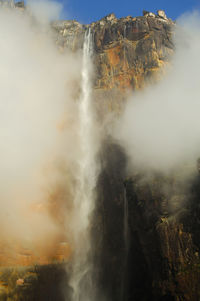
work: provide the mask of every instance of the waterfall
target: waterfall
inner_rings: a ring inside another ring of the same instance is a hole
[[[128,223],[129,217],[129,212],[127,196],[126,189],[126,185],[124,185],[124,226],[124,238],[125,256],[125,267],[127,264],[129,248],[129,221]],[[126,53],[125,43],[124,41],[124,72],[125,72]],[[126,39],[126,23],[124,26],[124,40]]]
[[[80,143],[80,152],[79,169],[77,181],[77,186],[74,201],[74,249],[75,247],[74,253],[72,270],[70,284],[73,289],[72,301],[89,301],[93,299],[92,295],[94,290],[93,285],[91,252],[90,221],[91,214],[94,208],[95,199],[94,192],[96,181],[97,168],[95,160],[96,148],[94,140],[95,136],[95,128],[92,111],[92,104],[91,93],[92,89],[91,84],[91,59],[93,51],[93,47],[91,29],[86,30],[83,48],[82,80],[81,81],[81,96],[79,101]]]
[[[129,217],[128,202],[126,192],[126,188],[125,186],[124,193],[124,243],[126,256],[127,258],[127,254],[129,249],[129,225],[128,223]]]
[[[126,49],[125,45],[126,45],[124,41],[123,54],[123,60],[124,60],[123,64],[124,72],[125,72],[126,58]],[[126,23],[124,26],[124,35],[123,38],[125,42],[126,34]]]
[[[121,299],[122,301],[126,301],[127,299],[128,281],[128,259],[130,243],[129,238],[129,213],[128,202],[127,198],[126,185],[124,185],[124,199],[123,218],[123,228],[124,246],[124,263],[122,277],[122,292]]]

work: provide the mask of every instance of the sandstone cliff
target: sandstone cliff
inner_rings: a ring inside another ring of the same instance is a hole
[[[117,19],[114,14],[110,14],[99,21],[95,22],[90,25],[93,35],[95,52],[94,56],[95,74],[94,89],[109,89],[118,88],[122,89],[129,88],[137,89],[143,87],[147,78],[153,75],[164,65],[169,61],[169,57],[173,52],[173,48],[172,35],[175,24],[169,19],[165,19],[156,15],[146,14],[142,17],[138,17],[134,18],[130,16],[125,18]],[[82,47],[85,32],[88,27],[75,21],[59,21],[52,24],[57,34],[56,39],[56,43],[62,48],[70,48],[74,51]]]
[[[116,145],[108,138],[105,142],[100,155],[102,170],[98,180],[98,198],[92,232],[93,242],[96,247],[94,253],[99,290],[104,292],[108,299],[113,301],[124,300],[140,301],[145,300],[200,300],[200,287],[199,283],[200,273],[199,249],[200,245],[199,232],[199,214],[200,180],[198,175],[188,184],[190,193],[186,195],[191,201],[185,203],[183,208],[177,207],[172,216],[169,200],[173,197],[178,199],[185,196],[184,183],[177,177],[166,178],[156,173],[148,182],[141,181],[142,175],[138,174],[128,179],[126,173],[127,159],[123,149]],[[94,39],[94,98],[104,115],[109,111],[119,111],[129,90],[143,89],[146,85],[159,79],[174,52],[173,37],[175,23],[166,17],[163,11],[159,11],[157,15],[144,11],[143,17],[129,17],[118,19],[112,14],[90,25]],[[0,300],[43,300],[61,301],[65,299],[60,289],[62,282],[67,283],[67,276],[63,265],[58,264],[23,268],[2,268],[0,282]],[[80,51],[83,45],[84,35],[89,25],[83,25],[75,21],[58,21],[51,24],[54,31],[54,39],[61,51],[69,48],[73,51]],[[128,205],[128,216],[126,216],[128,225],[128,245],[125,240],[124,225],[125,201]],[[163,195],[162,184],[168,185],[168,195]],[[66,292],[70,294],[70,289],[66,285]]]
[[[163,73],[163,69],[168,63],[173,52],[173,35],[175,24],[171,19],[150,13],[144,11],[144,16],[140,17],[133,17],[129,16],[125,18],[117,19],[114,14],[110,14],[99,21],[95,22],[90,25],[94,41],[94,55],[93,59],[94,65],[94,99],[101,103],[101,110],[105,110],[105,113],[109,111],[116,111],[120,110],[122,101],[126,96],[127,90],[135,90],[143,88],[146,84],[157,81],[161,76],[160,73]],[[63,51],[67,48],[76,51],[82,48],[85,33],[89,25],[83,25],[75,21],[58,21],[51,24],[55,31],[55,39],[59,48]]]

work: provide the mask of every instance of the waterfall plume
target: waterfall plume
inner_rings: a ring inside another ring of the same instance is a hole
[[[90,223],[91,214],[93,210],[95,202],[95,196],[94,191],[96,183],[97,166],[95,160],[96,151],[94,137],[94,131],[95,127],[93,117],[92,107],[91,80],[91,61],[93,49],[91,28],[89,28],[85,34],[83,49],[82,78],[81,79],[81,95],[79,101],[79,121],[80,133],[79,137],[80,141],[80,158],[78,164],[77,185],[74,200],[74,215],[72,224],[74,229],[74,254],[73,258],[71,280],[70,282],[73,289],[73,294],[72,301],[92,300],[93,289],[92,276],[92,263],[90,258],[91,254]]]

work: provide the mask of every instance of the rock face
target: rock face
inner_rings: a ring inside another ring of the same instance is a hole
[[[127,160],[124,151],[108,138],[105,142],[100,156],[102,165],[102,171],[99,177],[98,186],[98,197],[93,226],[93,237],[95,248],[94,254],[99,290],[104,292],[108,300],[136,300],[200,300],[200,270],[199,249],[200,245],[199,228],[199,175],[194,176],[190,183],[186,183],[176,175],[166,177],[156,174],[151,176],[150,180],[144,181],[145,176],[138,174],[128,179],[126,174]],[[94,62],[95,66],[94,91],[95,99],[106,111],[119,111],[128,90],[143,89],[146,85],[159,79],[174,50],[173,43],[173,35],[175,24],[167,18],[164,11],[158,11],[157,15],[150,12],[144,11],[142,17],[133,18],[129,17],[118,19],[112,14],[91,25],[94,38]],[[75,37],[79,35],[78,41],[82,41],[87,26],[82,26],[75,32]],[[125,234],[125,222],[129,226]],[[129,203],[126,210],[125,203]],[[68,35],[65,40],[69,41]],[[163,193],[167,188],[167,193]],[[128,208],[128,213],[124,214]]]
[[[199,226],[200,222],[200,178],[198,172],[187,186],[187,193],[184,187],[187,184],[176,176],[166,177],[156,174],[151,176],[151,180],[144,181],[145,176],[137,173],[129,179],[126,174],[127,162],[126,153],[108,137],[104,143],[100,155],[102,170],[97,184],[98,197],[92,225],[92,235],[94,250],[95,271],[98,276],[98,286],[101,300],[124,301],[173,300],[179,301],[186,300],[190,301],[200,300],[200,262],[199,258],[200,238]],[[94,39],[94,98],[103,115],[110,111],[120,111],[128,90],[135,90],[144,88],[147,84],[158,80],[169,62],[174,50],[173,41],[174,24],[161,9],[157,14],[144,11],[143,16],[134,18],[130,16],[118,20],[113,13],[90,25]],[[62,264],[30,267],[16,269],[6,268],[1,270],[0,289],[0,300],[41,301],[60,301],[67,300],[62,293],[61,285],[65,282],[65,295],[70,293],[70,289],[67,285],[67,277]],[[58,21],[52,23],[55,41],[61,51],[69,49],[75,52],[82,48],[85,33],[89,25],[82,25],[75,21]],[[163,182],[167,188],[167,194],[163,192]],[[180,200],[187,200],[178,205]],[[23,7],[22,3],[17,6]]]
[[[137,89],[143,87],[146,79],[153,75],[163,66],[169,61],[169,57],[173,52],[173,48],[172,35],[174,27],[174,23],[170,20],[163,17],[161,11],[158,16],[151,13],[147,13],[142,17],[133,18],[129,16],[125,18],[117,19],[114,14],[110,14],[99,21],[91,24],[91,29],[93,33],[94,40],[95,56],[94,61],[96,70],[94,87],[97,89],[109,89],[117,88],[121,89],[130,88]],[[61,47],[66,48],[70,48],[74,51],[82,47],[85,30],[89,27],[80,24],[75,21],[64,21],[51,24],[57,33],[57,44]]]
[[[97,54],[95,60],[97,71],[97,76],[95,84],[95,88],[106,89],[111,89],[115,88],[124,89],[128,88],[135,89],[142,88],[149,77],[154,75],[156,71],[165,64],[168,60],[173,48],[172,39],[172,35],[173,23],[170,21],[165,21],[157,16],[156,18],[149,16],[135,18],[129,17],[117,20],[113,15],[112,19],[106,17],[93,25],[95,49]]]
[[[100,289],[104,291],[109,300],[133,300],[137,301],[146,300],[200,300],[200,261],[199,254],[200,240],[199,233],[200,179],[198,172],[189,183],[178,176],[165,177],[156,173],[145,179],[145,175],[137,174],[127,179],[126,174],[127,161],[126,156],[122,149],[108,139],[102,151],[102,164],[103,168],[98,182],[99,196],[94,220],[98,220],[98,225],[94,229],[94,237],[100,237],[96,243],[96,260],[99,268],[97,272],[99,276]],[[128,232],[125,226],[125,216],[128,224]],[[126,238],[128,233],[128,249]],[[128,209],[125,207],[128,202]]]
[[[127,194],[129,199],[130,221],[129,219],[131,236],[130,254],[137,254],[135,258],[131,255],[131,267],[129,279],[135,279],[137,285],[133,282],[130,293],[134,300],[148,300],[149,298],[153,300],[199,300],[200,296],[199,283],[200,272],[199,265],[199,253],[197,245],[194,239],[195,235],[194,231],[188,231],[188,225],[190,222],[190,217],[193,213],[194,207],[188,208],[185,206],[177,209],[176,213],[172,214],[169,208],[170,198],[175,196],[180,203],[183,192],[180,188],[180,179],[175,178],[173,182],[168,183],[169,195],[163,194],[163,183],[167,183],[168,179],[156,176],[152,180],[145,184],[141,184],[139,179],[135,178],[131,181],[126,183]],[[147,294],[142,291],[143,285],[142,275],[146,275]],[[197,207],[198,202],[193,194],[192,198]],[[134,267],[137,266],[138,272],[135,276]],[[188,190],[194,190],[193,183]],[[143,274],[140,269],[139,265],[143,266]],[[198,221],[193,219],[193,223],[197,225]],[[198,176],[195,181],[199,181]],[[194,194],[198,193],[197,189]]]
[[[112,110],[118,111],[121,102],[124,98],[126,89],[136,90],[144,87],[148,83],[159,79],[163,68],[169,61],[170,57],[173,53],[173,43],[172,38],[175,24],[169,19],[163,17],[161,10],[158,16],[147,12],[141,17],[134,18],[130,16],[125,18],[117,19],[114,14],[110,14],[99,21],[95,22],[90,25],[93,34],[94,42],[94,80],[95,98],[101,102],[101,106],[105,105],[105,111]],[[85,32],[88,28],[88,25],[82,25],[75,21],[60,21],[51,24],[55,31],[55,39],[57,44],[63,51],[67,48],[76,51],[82,47]],[[105,103],[103,100],[106,98]]]

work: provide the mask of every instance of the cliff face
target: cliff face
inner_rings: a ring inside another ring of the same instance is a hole
[[[199,234],[199,177],[198,173],[189,181],[185,181],[179,176],[173,174],[167,177],[160,174],[154,174],[148,179],[143,175],[137,173],[127,180],[126,170],[128,162],[123,149],[116,145],[108,138],[105,143],[100,156],[102,165],[102,170],[98,183],[98,196],[95,219],[93,231],[96,250],[97,273],[99,277],[99,287],[110,300],[200,300],[200,270],[199,249],[200,243]],[[175,24],[162,13],[158,16],[144,11],[144,16],[136,18],[128,17],[117,20],[112,14],[91,25],[94,35],[95,52],[94,57],[95,69],[94,90],[95,100],[105,107],[105,111],[119,111],[128,90],[143,89],[147,85],[158,80],[163,75],[164,67],[170,62],[170,58],[173,53],[173,35]]]
[[[180,178],[176,177],[170,179],[156,175],[152,179],[147,182],[142,184],[139,178],[134,178],[126,183],[127,196],[129,200],[130,218],[130,224],[131,242],[130,253],[135,254],[135,245],[137,244],[138,253],[135,258],[131,256],[132,268],[139,263],[144,265],[144,271],[146,275],[146,285],[148,285],[149,296],[145,294],[142,290],[137,288],[142,288],[142,275],[138,269],[139,281],[133,270],[129,274],[140,284],[132,292],[136,300],[147,300],[151,295],[153,300],[181,300],[199,300],[200,296],[199,283],[200,272],[199,265],[199,241],[196,245],[195,238],[195,231],[189,230],[190,219],[199,203],[194,195],[198,194],[198,190],[194,189],[194,182],[199,182],[199,176],[189,184],[187,194],[184,190],[185,182],[181,182]],[[178,205],[175,211],[170,212],[170,203],[171,198],[175,199]],[[163,193],[163,183],[167,184],[168,193]],[[194,218],[192,224],[197,226],[199,220]],[[183,195],[187,199],[183,205],[182,201]],[[193,195],[189,194],[193,191]]]
[[[181,176],[173,175],[167,177],[160,174],[145,175],[137,173],[130,178],[126,177],[127,160],[123,149],[107,140],[101,155],[103,169],[99,178],[98,186],[99,192],[95,218],[99,223],[94,228],[94,237],[96,248],[98,267],[97,272],[99,276],[100,289],[104,291],[110,300],[134,300],[138,301],[145,300],[200,300],[200,268],[199,249],[200,245],[199,228],[199,221],[200,179],[198,173],[187,183]],[[97,242],[95,238],[99,237]]]
[[[138,89],[143,87],[147,78],[154,75],[158,69],[164,65],[168,60],[173,48],[172,39],[173,22],[157,17],[144,16],[136,18],[128,17],[117,20],[113,14],[92,25],[95,33],[94,36],[95,49],[97,54],[95,59],[97,72],[97,78],[95,84],[95,88],[106,89],[111,89],[115,88],[124,89],[129,88]]]
[[[100,156],[102,165],[102,169],[98,182],[98,196],[93,225],[93,239],[95,247],[94,255],[99,289],[110,300],[199,300],[200,296],[199,283],[200,272],[199,267],[199,243],[197,231],[199,220],[196,213],[199,201],[198,194],[199,175],[190,183],[185,183],[173,175],[169,178],[158,175],[152,175],[151,180],[143,181],[143,175],[137,175],[127,180],[126,171],[127,159],[123,150],[108,138],[105,143]],[[135,18],[129,17],[118,19],[112,14],[97,22],[91,24],[94,40],[94,98],[104,115],[110,111],[120,111],[128,90],[133,90],[143,89],[147,85],[160,79],[173,53],[173,35],[175,24],[162,13],[156,16],[152,13],[144,12],[144,16]],[[52,25],[56,32],[57,44],[64,50],[68,47],[75,51],[82,47],[85,31],[89,28],[73,21],[67,23],[63,22]],[[181,203],[182,207],[172,208],[170,201],[173,197],[177,204]],[[163,184],[167,187],[168,195],[163,193]],[[184,185],[189,185],[189,192],[185,190]],[[185,203],[180,202],[182,199],[188,199]],[[191,218],[195,212],[195,218]]]
[[[169,19],[148,12],[144,12],[144,16],[134,18],[130,16],[125,18],[117,19],[113,13],[98,21],[90,25],[94,41],[94,55],[93,59],[94,65],[94,99],[101,103],[100,110],[105,112],[112,111],[119,111],[128,90],[135,90],[143,88],[149,83],[154,82],[160,78],[164,68],[168,63],[173,52],[173,41],[172,41],[175,24]],[[55,31],[55,39],[58,46],[62,51],[69,48],[73,51],[79,50],[83,45],[85,31],[88,29],[88,25],[82,25],[75,21],[61,21],[51,24]]]
[[[101,151],[100,158],[102,169],[97,185],[98,197],[92,225],[92,237],[95,248],[94,253],[95,266],[99,289],[108,299],[113,301],[130,300],[138,301],[147,300],[200,300],[200,272],[199,249],[200,245],[199,228],[200,219],[199,215],[200,181],[198,173],[191,182],[186,193],[184,187],[185,183],[175,176],[169,178],[154,174],[149,181],[143,181],[143,175],[138,174],[127,179],[126,168],[128,163],[123,149],[116,145],[108,138],[105,142]],[[94,97],[98,107],[105,114],[109,111],[119,111],[129,90],[143,89],[147,84],[158,80],[169,62],[173,51],[173,34],[175,25],[161,10],[157,15],[144,11],[144,16],[135,18],[129,17],[118,19],[112,14],[98,21],[91,24],[94,41]],[[63,265],[48,265],[48,266],[20,269],[1,269],[0,300],[48,300],[57,301],[66,300],[60,289],[60,284],[65,283],[66,292],[70,293],[67,283],[67,276]],[[78,51],[82,48],[85,33],[89,26],[81,24],[75,21],[59,21],[52,24],[54,31],[54,39],[62,52],[69,48],[73,51]],[[182,206],[172,210],[170,201],[173,197],[177,200],[186,199]],[[163,194],[163,182],[168,186],[168,195]]]
[[[149,14],[142,17],[134,18],[130,16],[125,18],[117,19],[113,13],[100,20],[90,25],[93,34],[94,42],[94,50],[95,78],[94,85],[95,89],[111,89],[115,88],[124,89],[129,88],[138,89],[144,86],[146,80],[151,76],[155,75],[157,71],[169,61],[169,57],[173,52],[173,48],[172,35],[175,24],[169,19],[165,19],[161,17]],[[74,51],[82,47],[85,32],[89,26],[82,25],[75,21],[64,21],[51,24],[57,33],[56,41],[58,45],[64,49],[69,47]]]

